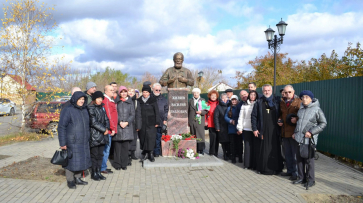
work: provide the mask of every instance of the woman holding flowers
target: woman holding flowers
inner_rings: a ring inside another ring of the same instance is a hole
[[[192,135],[196,135],[196,137],[201,139],[201,141],[197,141],[197,149],[198,153],[203,155],[204,154],[205,144],[205,128],[204,130],[205,122],[205,116],[208,112],[209,107],[206,103],[204,99],[200,97],[201,90],[198,88],[194,88],[192,91],[193,94],[193,98],[189,100],[188,105],[188,124],[190,128],[190,131]]]
[[[207,126],[209,129],[209,136],[210,142],[209,155],[213,156],[213,155],[217,157],[218,156],[219,142],[214,122],[214,113],[216,108],[219,103],[218,99],[219,95],[219,93],[215,90],[211,90],[208,94],[208,99],[209,97],[208,104],[208,105],[210,108],[207,114],[206,113]]]

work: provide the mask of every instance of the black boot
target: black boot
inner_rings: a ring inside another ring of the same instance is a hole
[[[76,189],[76,186],[75,181],[67,181],[67,185],[69,188],[70,189]]]
[[[156,161],[155,160],[155,159],[152,152],[149,152],[148,155],[148,159],[152,162]]]
[[[136,160],[137,160],[137,157],[135,155],[135,151],[131,151],[131,159]]]
[[[133,157],[129,156],[128,166],[131,166],[132,164],[132,158]]]
[[[101,172],[100,168],[97,168],[97,173],[100,179],[102,180],[106,180],[106,176],[105,178],[101,173]]]
[[[80,178],[75,178],[75,184],[78,185],[86,185],[89,183],[85,181],[84,181]]]
[[[236,158],[237,157],[233,156],[231,158],[232,163],[236,163]]]
[[[96,168],[92,168],[91,179],[92,179],[96,181],[100,181],[100,178],[97,172],[97,169]]]

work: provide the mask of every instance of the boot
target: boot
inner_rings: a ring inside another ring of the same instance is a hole
[[[128,166],[131,166],[132,164],[132,157],[130,155],[129,158]]]
[[[243,161],[242,156],[240,156],[238,157],[239,163],[243,163]]]
[[[135,155],[135,151],[131,151],[131,157],[133,160],[137,160],[137,157]]]
[[[236,163],[236,158],[237,157],[233,156],[231,158],[232,163]]]
[[[76,186],[75,181],[67,181],[67,185],[69,188],[70,189],[76,189]]]
[[[96,168],[92,168],[91,179],[92,179],[96,181],[100,181],[100,178],[97,172],[97,169]]]
[[[75,184],[78,185],[86,185],[89,183],[85,181],[84,181],[80,178],[75,178]]]
[[[155,160],[155,159],[152,152],[149,152],[148,155],[148,159],[152,162],[156,161]]]
[[[102,180],[106,180],[106,176],[105,178],[101,173],[101,171],[99,167],[97,169],[97,173],[100,179]]]
[[[227,162],[228,158],[228,157],[226,153],[223,153],[223,157],[225,161],[226,160]]]

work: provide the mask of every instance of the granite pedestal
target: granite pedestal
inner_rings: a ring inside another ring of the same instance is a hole
[[[168,135],[179,134],[187,133],[189,132],[188,123],[188,93],[189,89],[187,88],[168,88],[168,101],[169,105],[168,120]]]

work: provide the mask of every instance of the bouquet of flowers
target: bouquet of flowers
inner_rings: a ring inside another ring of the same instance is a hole
[[[174,151],[178,151],[178,146],[180,142],[180,139],[181,141],[183,137],[180,135],[175,134],[171,136],[171,140],[173,141],[173,148],[176,150]]]
[[[169,135],[162,135],[162,138],[161,139],[166,142],[168,142],[171,138],[171,136]]]
[[[199,154],[194,152],[193,149],[192,149],[186,148],[188,149],[179,149],[177,156],[178,157],[183,158],[181,159],[188,158],[193,160],[195,159],[199,159]]]
[[[207,110],[210,110],[210,106],[208,106],[206,102],[203,100],[198,100],[197,105],[196,103],[197,111]],[[195,119],[198,121],[198,124],[201,124],[201,115],[199,114],[197,114]]]

